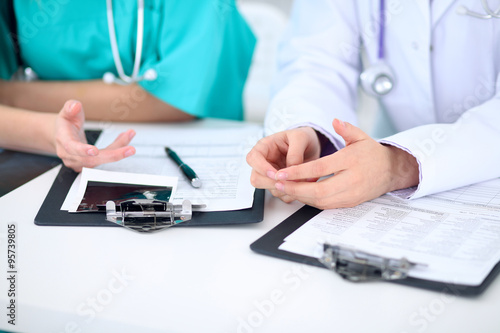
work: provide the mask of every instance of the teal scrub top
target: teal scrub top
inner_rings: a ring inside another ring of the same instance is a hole
[[[12,40],[12,35],[9,28],[12,23],[6,0],[0,3],[0,79],[5,80],[10,79],[18,67],[18,64]]]
[[[255,38],[249,27],[236,8],[234,0],[145,0],[143,55],[140,74],[151,68],[157,70],[158,78],[154,81],[141,81],[140,85],[148,92],[169,104],[197,117],[212,117],[239,120],[243,118],[242,94],[255,44]],[[24,65],[32,68],[42,80],[84,80],[101,79],[106,71],[117,74],[112,54],[107,21],[105,0],[14,0],[21,56]],[[137,35],[137,0],[114,0],[113,9],[118,47],[125,74],[131,75],[134,63]]]

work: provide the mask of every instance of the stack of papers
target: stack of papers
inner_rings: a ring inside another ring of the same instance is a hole
[[[141,180],[152,186],[153,178],[147,179],[147,175],[164,176],[178,178],[177,186],[171,201],[175,203],[180,203],[187,198],[193,204],[203,204],[207,206],[203,211],[219,211],[236,210],[250,208],[253,202],[254,188],[250,182],[251,169],[246,162],[246,154],[262,136],[262,127],[257,125],[232,123],[231,127],[214,129],[203,127],[197,128],[185,127],[181,124],[156,126],[152,125],[133,126],[137,133],[131,144],[136,148],[136,155],[120,161],[99,166],[96,170],[110,171],[115,182],[134,183],[133,179],[138,178],[129,174],[142,174]],[[202,182],[202,187],[194,188],[178,167],[165,153],[165,146],[170,147],[178,154],[180,158],[196,172]],[[79,175],[75,181],[61,209],[65,210],[74,211],[81,200],[82,189],[78,190],[83,175]],[[112,143],[119,134],[129,127],[116,126],[103,131],[96,143],[97,147],[101,149]],[[92,172],[91,177],[86,176],[86,181],[95,176],[97,172]],[[164,182],[164,178],[157,178],[163,184]]]
[[[409,261],[422,264],[411,269],[409,275],[416,278],[455,284],[478,286],[500,260],[500,179],[489,181],[413,200],[405,200],[389,194],[352,208],[325,210],[307,222],[287,237],[279,249],[311,257],[320,258],[323,242],[344,246],[384,257],[395,258],[406,257]]]

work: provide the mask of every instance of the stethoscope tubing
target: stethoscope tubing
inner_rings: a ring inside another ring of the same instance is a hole
[[[385,44],[384,46],[385,40],[384,36],[385,32],[385,0],[380,0],[379,11],[379,36],[378,55],[378,59],[380,60],[384,59],[385,55],[384,52]]]
[[[463,5],[457,8],[457,13],[461,15],[466,15],[480,19],[483,19],[488,20],[486,19],[500,18],[500,7],[498,8],[494,11],[490,8],[486,0],[481,0],[481,3],[483,8],[486,13],[487,14],[482,14],[469,10],[467,7],[463,6]]]
[[[115,78],[113,74],[109,73],[106,73],[104,78],[105,82],[110,83],[129,84],[141,81],[142,80],[148,80],[156,78],[156,71],[150,78],[146,77],[139,77],[140,65],[141,66],[144,37],[144,0],[138,0],[137,3],[138,8],[137,11],[137,37],[134,64],[133,70],[131,76],[126,75],[123,66],[119,52],[116,34],[115,26],[112,3],[112,0],[106,0],[107,10],[107,16],[109,35],[113,58],[119,79]]]

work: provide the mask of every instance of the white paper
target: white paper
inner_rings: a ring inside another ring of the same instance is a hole
[[[176,177],[171,177],[154,175],[130,173],[116,172],[84,168],[78,178],[78,182],[75,181],[74,185],[71,190],[71,196],[67,195],[67,199],[63,204],[62,210],[67,210],[70,212],[76,212],[83,198],[89,181],[132,184],[158,186],[172,187],[172,197],[175,196],[178,181]]]
[[[378,255],[395,258],[405,257],[411,261],[428,265],[416,267],[410,271],[410,276],[448,283],[471,285],[479,285],[500,259],[500,178],[489,181],[413,200],[405,200],[388,194],[355,207],[323,211],[287,237],[279,249],[314,257],[319,257],[318,245],[325,242],[347,246]]]
[[[178,187],[172,202],[178,203],[188,198],[193,204],[207,204],[205,211],[219,211],[234,210],[250,208],[253,202],[254,189],[250,182],[251,169],[246,162],[246,154],[262,136],[262,126],[232,122],[223,128],[207,128],[203,126],[192,126],[181,124],[161,125],[143,125],[133,126],[137,133],[131,144],[136,148],[136,155],[120,161],[99,166],[95,169],[118,172],[137,173],[178,177]],[[172,148],[184,162],[194,170],[202,181],[202,185],[200,189],[193,188],[179,168],[166,154],[164,149],[167,145]],[[100,136],[96,146],[100,148],[105,147],[111,143],[120,133],[129,127],[113,126],[113,128],[105,129]],[[73,190],[69,190],[68,197],[72,194]]]

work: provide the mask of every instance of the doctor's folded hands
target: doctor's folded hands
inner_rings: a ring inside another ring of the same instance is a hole
[[[352,1],[330,0],[295,0],[289,25],[279,49],[278,72],[274,83],[273,96],[265,121],[265,138],[259,141],[246,158],[252,169],[252,183],[255,187],[269,189],[272,194],[287,202],[295,200],[321,208],[350,207],[397,189],[407,189],[404,193],[411,199],[495,178],[500,176],[500,36],[500,20],[487,2],[476,0],[411,1],[397,0],[356,0]],[[356,110],[360,88],[378,100],[378,118],[369,135],[359,129]]]
[[[345,141],[346,146],[336,153],[319,158],[321,145],[316,133],[312,128],[303,127],[274,134],[260,141],[247,156],[248,163],[253,167],[251,181],[255,187],[269,189],[271,193],[286,202],[297,200],[309,205],[322,209],[345,207],[351,207],[393,190],[409,187],[418,184],[418,164],[413,156],[400,149],[387,145],[380,144],[358,128],[346,122],[335,119],[333,125],[335,130]],[[321,180],[317,179],[328,175],[335,175]]]

